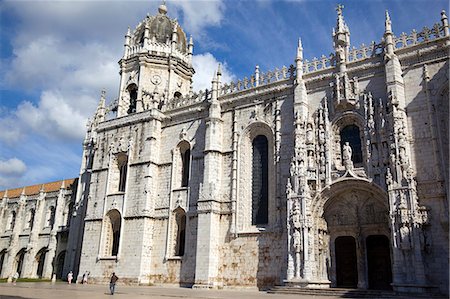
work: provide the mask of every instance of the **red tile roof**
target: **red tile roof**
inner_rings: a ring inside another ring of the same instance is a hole
[[[44,192],[50,192],[57,191],[61,188],[63,181],[66,189],[67,189],[74,183],[75,179],[76,178],[71,178],[73,179],[69,179],[52,182],[47,183],[43,184],[39,184],[28,186],[12,189],[4,190],[0,191],[0,200],[5,194],[5,192],[7,192],[7,196],[8,198],[12,198],[19,197],[22,193],[25,188],[25,195],[30,196],[28,195],[33,195],[38,194],[42,188],[43,187]]]

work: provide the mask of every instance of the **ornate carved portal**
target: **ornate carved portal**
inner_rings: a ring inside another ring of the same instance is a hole
[[[354,190],[350,189],[328,199],[324,205],[323,216],[325,220],[330,241],[329,250],[331,262],[327,267],[328,275],[332,287],[384,289],[389,289],[392,281],[390,249],[387,199],[375,198],[372,192],[364,190]]]

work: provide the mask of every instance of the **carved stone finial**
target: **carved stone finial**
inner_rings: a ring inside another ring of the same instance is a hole
[[[388,10],[386,10],[385,13],[385,32],[387,33],[391,33],[392,31],[392,24]]]
[[[164,15],[168,13],[167,12],[166,2],[167,1],[163,0],[163,3],[159,6],[158,11],[159,13]]]
[[[344,7],[344,5],[340,4],[338,4],[336,8],[336,10],[338,14],[338,16],[342,16],[342,10]]]

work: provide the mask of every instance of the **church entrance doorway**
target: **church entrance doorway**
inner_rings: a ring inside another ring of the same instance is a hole
[[[391,267],[390,250],[390,245],[389,240],[386,236],[382,235],[372,235],[367,237],[366,242],[367,253],[368,273],[368,280],[370,289],[380,289],[387,290],[391,289],[392,277]]]
[[[358,283],[357,262],[356,247],[356,243],[354,238],[350,236],[344,236],[336,238],[335,243],[336,269],[336,279],[337,287],[350,288],[356,288]]]

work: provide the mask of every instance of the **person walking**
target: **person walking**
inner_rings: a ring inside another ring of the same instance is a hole
[[[11,281],[13,281],[13,285],[16,285],[16,283],[19,277],[19,272],[18,274],[17,270],[13,276],[13,280]]]
[[[83,275],[83,279],[82,282],[83,284],[87,284],[88,283],[88,279],[89,273],[87,270]]]
[[[116,283],[119,278],[116,276],[115,272],[113,272],[110,280],[110,290],[112,296],[113,294],[114,296],[115,288]]]
[[[73,273],[74,272],[70,271],[67,276],[68,284],[72,284],[71,283],[73,279]]]

